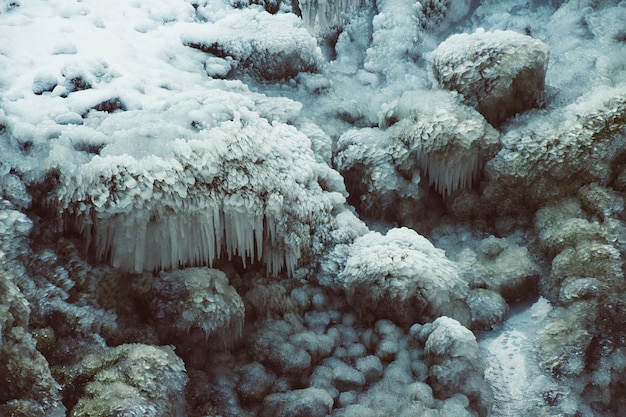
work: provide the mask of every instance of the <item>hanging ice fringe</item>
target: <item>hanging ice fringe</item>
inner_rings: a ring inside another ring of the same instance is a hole
[[[365,4],[365,0],[299,0],[299,4],[305,25],[311,32],[323,32],[334,27],[343,25],[351,13],[357,10]]]

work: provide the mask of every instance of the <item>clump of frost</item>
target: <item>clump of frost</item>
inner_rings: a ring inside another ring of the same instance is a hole
[[[545,78],[549,55],[549,47],[541,41],[512,31],[498,31],[490,32],[478,31],[473,34],[461,34],[453,35],[437,47],[431,56],[435,77],[441,87],[458,92],[463,95],[465,102],[479,111],[493,126],[498,126],[511,116],[533,107],[540,106],[542,102]]]
[[[496,292],[509,301],[513,301],[523,298],[532,296],[536,294],[540,270],[526,247],[518,245],[513,239],[501,238],[490,236],[481,241],[474,247],[468,246],[460,250],[452,259],[459,263],[462,274],[472,288],[485,288]]]
[[[333,405],[333,398],[325,391],[318,388],[309,387],[304,389],[298,389],[282,393],[276,393],[266,396],[263,402],[263,408],[259,415],[261,417],[285,416],[304,415],[311,417],[325,417],[329,415]]]
[[[487,123],[483,117],[471,108],[462,104],[458,95],[442,91],[417,91],[407,92],[398,99],[382,109],[380,125],[389,128],[392,138],[388,146],[399,172],[413,172],[418,166],[422,176],[426,177],[439,193],[445,196],[459,189],[471,188],[482,172],[483,164],[494,156],[500,145],[498,132]]]
[[[207,350],[232,347],[242,335],[245,311],[243,301],[222,271],[208,268],[187,268],[164,273],[154,279],[150,296],[151,313],[157,324],[157,330],[163,342],[177,345],[177,351],[189,361],[202,361],[194,356],[206,354]],[[180,341],[185,341],[181,346]]]
[[[445,315],[452,316],[465,323],[469,322],[469,311],[465,301],[468,289],[466,283],[460,278],[457,266],[446,258],[443,251],[434,247],[427,239],[406,228],[391,230],[384,236],[376,232],[371,232],[357,239],[349,249],[349,255],[345,267],[331,284],[333,288],[345,291],[348,303],[363,315],[371,315],[377,318],[388,318],[404,325],[408,325]]]
[[[301,26],[298,18],[290,13],[272,15],[266,12],[249,8],[230,13],[213,23],[195,24],[185,29],[182,36],[184,44],[222,58],[231,58],[238,62],[238,67],[262,79],[277,80],[296,76],[300,72],[315,72],[322,63],[321,51],[313,37]]]

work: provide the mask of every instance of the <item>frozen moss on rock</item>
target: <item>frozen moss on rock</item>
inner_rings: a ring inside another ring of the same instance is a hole
[[[115,415],[131,416],[136,415],[147,417],[187,417],[185,394],[185,387],[188,380],[182,360],[176,356],[170,347],[162,347],[134,344],[120,346],[86,356],[81,362],[75,375],[74,389],[79,390],[75,394],[77,401],[71,408],[69,417],[109,417]]]

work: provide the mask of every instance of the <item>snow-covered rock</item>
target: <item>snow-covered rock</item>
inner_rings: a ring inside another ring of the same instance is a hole
[[[210,98],[198,107],[198,102],[192,101],[194,107],[183,110],[183,117],[197,121],[197,130],[176,122],[161,122],[138,128],[135,136],[128,137],[132,130],[121,130],[118,136],[96,156],[79,167],[62,166],[62,185],[51,197],[51,202],[67,220],[64,228],[74,228],[82,234],[88,246],[93,245],[96,259],[109,261],[115,267],[135,271],[213,264],[224,252],[229,259],[240,257],[244,265],[262,260],[274,276],[284,269],[290,275],[301,257],[323,249],[323,245],[310,231],[311,224],[318,224],[321,235],[333,219],[327,214],[344,201],[343,195],[321,189],[320,179],[333,178],[327,165],[315,161],[308,138],[291,126],[279,122],[271,123],[248,109],[256,106],[245,95],[238,95],[242,106],[238,109],[213,108],[217,103]],[[145,112],[138,112],[133,116],[122,113],[108,122],[120,126],[144,120]],[[230,120],[203,128],[201,120],[214,109]],[[324,186],[332,190],[336,182],[324,181]],[[154,153],[146,156],[146,147],[152,147]],[[260,112],[268,105],[260,101]],[[163,127],[161,133],[154,132],[159,126]],[[59,152],[66,153],[66,148],[59,147]]]
[[[377,318],[388,318],[404,325],[408,325],[445,315],[455,317],[465,323],[469,322],[469,310],[464,300],[468,290],[466,282],[461,279],[456,265],[447,259],[443,251],[434,247],[428,240],[408,228],[391,229],[385,236],[375,232],[371,232],[357,239],[350,249],[350,255],[343,270],[337,277],[332,287],[345,291],[348,303],[363,315],[372,315]]]
[[[294,77],[299,73],[316,71],[322,62],[322,55],[315,39],[301,26],[298,18],[292,14],[273,14],[249,8],[230,14],[213,23],[199,23],[186,29],[182,36],[184,44],[222,58],[231,58],[239,63],[238,68],[262,79],[275,80]]]
[[[626,136],[623,123],[626,119],[626,85],[614,87],[602,87],[579,98],[576,102],[565,107],[539,114],[524,124],[517,124],[502,136],[502,150],[486,165],[485,172],[490,180],[485,189],[484,194],[490,205],[497,205],[501,214],[519,213],[565,197],[576,195],[582,186],[596,182],[601,185],[609,183],[612,163],[626,150]],[[509,197],[503,199],[503,192]]]
[[[435,76],[440,86],[458,92],[464,96],[465,102],[478,110],[492,125],[497,126],[513,115],[541,105],[543,99],[545,75],[549,57],[549,46],[541,41],[512,31],[496,31],[492,32],[478,31],[472,34],[455,34],[438,46],[431,56]]]

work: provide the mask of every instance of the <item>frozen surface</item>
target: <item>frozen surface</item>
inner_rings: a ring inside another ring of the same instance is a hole
[[[545,374],[541,369],[537,346],[537,334],[542,329],[546,319],[553,307],[547,299],[541,297],[531,305],[521,304],[515,306],[501,328],[479,335],[478,343],[486,364],[485,375],[494,390],[494,402],[492,413],[493,417],[510,417],[522,415],[532,410],[534,406],[543,404],[548,396],[559,397],[559,411],[568,412],[577,407],[576,400],[572,393],[555,379]]]
[[[626,258],[626,26],[626,1],[562,0],[376,0],[110,0],[0,0],[0,415],[69,416],[137,413],[194,417],[211,415],[452,416],[498,416],[536,415],[619,416],[624,405],[626,292],[622,260]],[[486,110],[479,106],[494,91],[505,98]],[[540,296],[532,306],[514,305],[507,320],[508,303]],[[495,328],[477,337],[471,330]]]

